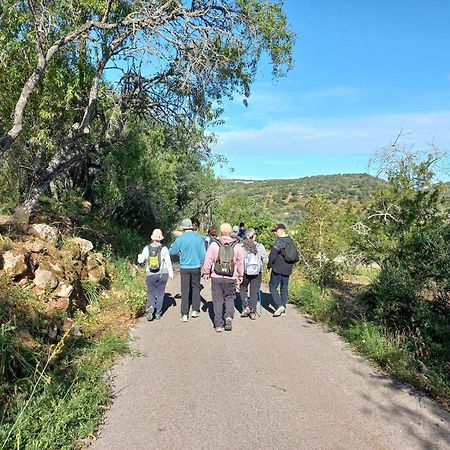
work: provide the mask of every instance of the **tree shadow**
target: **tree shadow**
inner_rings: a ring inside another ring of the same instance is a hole
[[[177,306],[177,304],[175,298],[177,296],[172,296],[172,294],[166,292],[163,300],[162,313],[162,317],[170,307],[173,306],[173,307]]]
[[[376,399],[371,393],[371,389],[359,393],[366,405],[360,409],[360,413],[368,417],[381,415],[387,422],[396,421],[405,432],[416,441],[417,447],[425,450],[439,448],[450,443],[450,415],[424,393],[416,389],[412,386],[387,374],[376,372],[370,374],[369,384],[374,390],[382,387],[393,394],[384,396],[386,402]],[[401,399],[395,394],[399,391],[403,392],[416,399],[419,404],[419,409],[412,408],[408,405],[401,403]],[[366,374],[355,370],[351,371],[366,379]],[[423,407],[425,412],[421,413]]]

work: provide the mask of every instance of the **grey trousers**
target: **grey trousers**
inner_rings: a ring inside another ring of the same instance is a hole
[[[201,298],[200,295],[200,284],[201,268],[189,269],[180,268],[181,288],[181,315],[188,315],[189,309],[190,299],[192,302],[192,311],[200,311]]]
[[[234,311],[235,305],[234,303],[236,295],[236,280],[221,278],[211,278],[211,287],[214,316],[214,327],[220,327],[224,325],[224,318],[234,318]]]
[[[152,306],[155,308],[157,315],[161,315],[163,304],[164,297],[165,293],[165,289],[168,279],[168,273],[161,274],[147,275],[146,279],[147,285],[147,307]]]

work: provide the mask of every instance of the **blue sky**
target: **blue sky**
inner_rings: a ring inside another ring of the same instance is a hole
[[[433,142],[444,150],[450,148],[450,1],[446,0],[343,0],[286,0],[285,9],[297,38],[295,50],[295,67],[284,79],[272,82],[268,64],[263,62],[246,109],[239,98],[225,104],[224,125],[214,130],[219,140],[213,150],[227,157],[234,173],[227,167],[217,167],[216,174],[223,176],[250,178],[292,178],[321,174],[367,172],[369,160],[377,149],[391,143],[400,130],[404,130],[403,144],[425,146]]]

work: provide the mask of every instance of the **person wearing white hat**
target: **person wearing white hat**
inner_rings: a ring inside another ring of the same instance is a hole
[[[147,320],[152,321],[153,319],[158,320],[161,318],[166,285],[169,278],[173,280],[173,269],[168,249],[160,243],[164,238],[161,229],[155,229],[152,233],[151,238],[152,242],[144,247],[143,251],[138,256],[138,263],[146,263],[147,304],[146,305],[146,312]]]

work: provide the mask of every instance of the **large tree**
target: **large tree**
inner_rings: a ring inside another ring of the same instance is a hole
[[[268,53],[275,77],[283,75],[291,66],[293,37],[282,9],[282,1],[248,0],[161,0],[147,1],[125,0],[5,0],[0,8],[0,89],[8,98],[0,109],[0,160],[4,165],[11,151],[21,164],[25,161],[28,171],[21,205],[30,211],[52,180],[91,154],[101,161],[104,150],[118,143],[127,129],[127,120],[138,115],[151,123],[164,123],[190,130],[201,129],[220,116],[222,98],[238,94],[248,98],[261,54]]]

